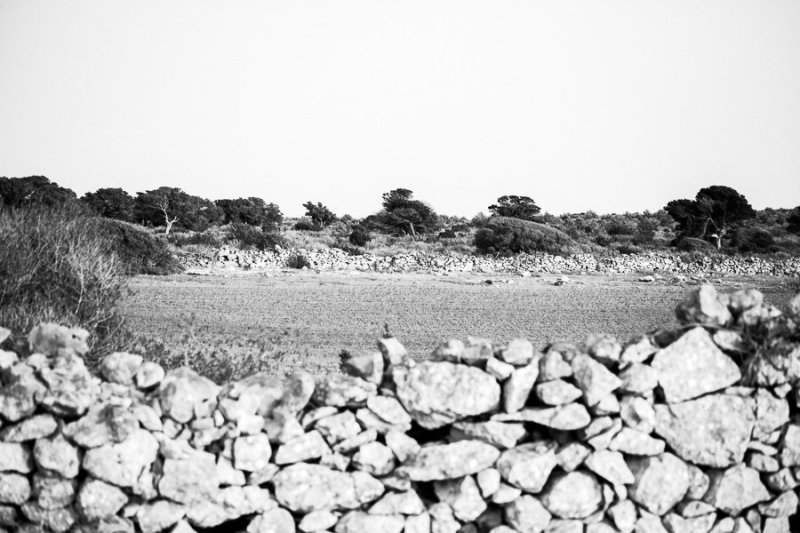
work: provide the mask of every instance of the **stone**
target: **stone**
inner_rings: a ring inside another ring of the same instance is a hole
[[[578,430],[584,428],[589,425],[591,421],[591,417],[585,407],[581,404],[576,403],[572,403],[556,407],[546,408],[533,407],[524,409],[518,412],[506,414],[499,414],[492,417],[492,420],[502,422],[531,422],[557,430],[566,431]]]
[[[303,427],[294,415],[279,408],[276,408],[271,411],[270,417],[264,419],[263,429],[269,437],[270,442],[284,444],[294,439],[304,435]]]
[[[303,410],[309,402],[312,396],[316,386],[315,379],[310,373],[300,370],[296,370],[289,375],[284,382],[284,390],[279,402],[279,406],[282,410],[295,415]]]
[[[661,520],[658,516],[654,515],[643,510],[639,510],[641,515],[635,526],[635,533],[669,533],[665,528]]]
[[[194,416],[196,410],[202,409],[204,403],[215,401],[221,389],[209,379],[201,376],[191,368],[183,367],[169,372],[160,383],[159,392],[160,405],[164,415],[168,416],[177,422],[184,423],[189,422]]]
[[[617,364],[620,360],[622,347],[614,336],[606,334],[591,334],[586,340],[584,344],[589,355],[607,366],[612,366]]]
[[[584,444],[579,442],[572,441],[559,446],[556,452],[556,459],[557,463],[564,471],[569,472],[573,471],[583,464],[586,459],[592,453],[592,449]]]
[[[633,459],[627,462],[635,478],[635,482],[630,487],[628,492],[631,499],[655,515],[663,516],[683,499],[689,487],[689,470],[684,462],[670,453],[664,453],[657,456]]]
[[[217,475],[220,485],[229,485],[240,486],[245,485],[246,481],[245,473],[242,471],[234,468],[232,461],[224,457],[221,456],[217,458],[216,469]]]
[[[357,469],[368,473],[375,476],[381,476],[388,475],[394,468],[395,464],[393,452],[387,446],[376,441],[373,441],[360,447],[352,459],[352,465]]]
[[[684,499],[676,508],[680,516],[684,518],[694,518],[717,512],[713,506],[702,501],[688,500]]]
[[[507,423],[492,421],[484,422],[457,422],[451,427],[450,436],[451,441],[465,440],[474,439],[483,441],[502,449],[512,448],[525,436],[526,432],[523,424]]]
[[[431,533],[431,518],[429,513],[426,512],[421,514],[413,516],[407,516],[405,522],[404,533]]]
[[[354,354],[348,353],[341,358],[341,368],[345,373],[365,380],[379,386],[382,381],[385,367],[383,357],[381,353],[376,351],[367,351]]]
[[[374,429],[376,431],[381,435],[393,430],[402,431],[407,431],[411,429],[411,423],[409,422],[403,425],[397,425],[387,422],[372,411],[372,410],[365,408],[361,408],[356,411],[356,418],[362,427],[368,430]]]
[[[771,499],[771,495],[765,486],[761,483],[760,476],[757,471],[740,464],[724,470],[717,470],[709,472],[710,486],[704,497],[704,501],[727,514],[735,516],[748,507]]]
[[[624,458],[621,453],[609,450],[599,450],[594,452],[584,461],[587,468],[599,476],[615,485],[626,485],[634,483],[635,479]]]
[[[491,356],[486,362],[485,371],[499,381],[504,381],[510,377],[514,371],[516,367]]]
[[[66,425],[63,433],[71,441],[85,448],[93,448],[110,443],[119,443],[126,439],[131,433],[139,428],[139,423],[137,418],[131,410],[121,406],[106,403],[92,406],[84,416],[74,422]]]
[[[600,484],[594,475],[588,472],[579,470],[572,472],[555,474],[542,492],[541,499],[544,506],[551,514],[563,519],[585,519],[600,509],[603,500],[602,489]]]
[[[413,456],[420,450],[420,446],[417,441],[407,435],[403,432],[397,431],[391,431],[385,434],[386,445],[390,448],[399,462],[403,463],[409,458]]]
[[[405,462],[401,469],[412,481],[432,481],[457,478],[477,473],[494,465],[500,455],[500,451],[495,447],[483,442],[475,440],[465,440],[447,444],[435,444],[423,446],[418,453]]]
[[[784,398],[777,398],[767,390],[759,388],[756,392],[755,399],[755,423],[752,436],[753,440],[764,440],[768,438],[770,434],[788,424],[790,411],[788,401]]]
[[[134,375],[134,379],[137,387],[141,389],[148,389],[160,384],[166,374],[162,366],[154,362],[147,361],[141,364]]]
[[[505,521],[518,532],[523,533],[540,533],[544,531],[551,519],[551,514],[542,504],[538,499],[529,495],[523,495],[512,502],[504,506],[504,513]]]
[[[591,411],[594,416],[618,415],[620,411],[620,405],[616,395],[612,393],[609,393],[598,400],[595,404],[591,406]]]
[[[637,519],[637,514],[636,507],[631,500],[622,500],[609,507],[607,513],[620,533],[631,533],[635,527]]]
[[[573,385],[560,379],[549,381],[535,385],[534,393],[537,399],[543,403],[548,405],[557,406],[570,403],[576,400],[582,396],[582,391]]]
[[[612,450],[635,456],[654,456],[663,453],[665,449],[665,441],[657,439],[639,431],[629,428],[622,428],[611,440],[608,447]]]
[[[319,458],[324,455],[332,453],[330,449],[320,433],[316,431],[310,431],[292,439],[279,447],[275,455],[274,462],[279,465],[291,464]]]
[[[374,429],[368,429],[352,438],[340,442],[333,447],[335,453],[348,453],[353,451],[370,442],[377,440],[378,432]]]
[[[200,499],[187,508],[186,516],[190,523],[196,527],[206,530],[240,518],[244,516],[259,513],[266,513],[277,507],[268,490],[252,486],[240,487],[225,487],[212,494],[206,499]]]
[[[137,371],[143,362],[142,356],[123,352],[115,352],[104,357],[100,364],[99,369],[101,374],[107,381],[124,385],[132,385]]]
[[[5,428],[0,433],[0,440],[7,442],[23,442],[33,440],[51,435],[57,430],[58,426],[55,418],[49,414],[35,415],[16,424]]]
[[[653,404],[649,401],[641,397],[635,396],[623,396],[620,402],[620,417],[626,426],[646,434],[651,433],[655,427],[656,421],[656,416]]]
[[[139,506],[136,512],[136,519],[140,528],[142,533],[155,533],[160,532],[175,524],[185,516],[186,509],[183,505],[165,500],[158,500],[143,504]]]
[[[796,513],[798,506],[798,495],[793,491],[787,491],[770,501],[759,504],[758,508],[759,512],[762,516],[774,518],[783,517],[788,517]]]
[[[737,332],[730,330],[719,330],[714,333],[712,338],[717,346],[724,351],[735,353],[743,353],[747,350],[747,346],[742,336]]]
[[[257,435],[242,436],[235,439],[233,443],[233,462],[236,469],[248,472],[252,472],[262,470],[268,466],[272,452],[268,437],[264,434],[255,434]]]
[[[199,451],[194,451],[179,459],[164,459],[162,476],[158,483],[158,489],[161,496],[180,503],[195,503],[210,497],[218,490],[219,482],[216,466],[216,457],[210,453]]]
[[[800,425],[796,424],[791,424],[786,427],[786,429],[782,439],[782,445],[780,457],[781,463],[784,467],[795,466],[800,466]]]
[[[499,357],[505,362],[517,366],[522,366],[527,365],[534,359],[534,348],[532,343],[526,339],[518,339],[520,338],[511,340],[504,348],[499,351]]]
[[[350,411],[344,411],[340,413],[322,418],[315,423],[314,428],[326,439],[329,444],[333,444],[357,436],[361,431],[361,427],[358,423],[354,414]]]
[[[470,522],[478,518],[484,511],[487,507],[482,497],[477,484],[471,476],[464,476],[466,477],[456,479],[437,481],[433,484],[435,494],[440,502],[448,504],[451,508],[455,517],[462,522]]]
[[[395,369],[393,375],[396,386],[398,398],[414,420],[424,428],[434,429],[469,416],[476,416],[492,411],[500,405],[500,386],[494,378],[477,368],[445,362],[423,362],[411,368],[400,367]]]
[[[66,479],[56,474],[42,472],[38,472],[34,475],[32,487],[34,496],[37,502],[42,508],[51,509],[65,507],[72,503],[75,493],[76,483],[74,479]]]
[[[658,380],[668,403],[677,403],[693,399],[708,393],[717,391],[734,384],[741,379],[741,373],[737,365],[715,345],[711,337],[705,329],[698,327],[687,331],[676,341],[656,353],[651,364],[658,374]]]
[[[501,481],[501,476],[498,470],[490,468],[477,473],[476,480],[482,496],[486,499],[492,495],[499,489]]]
[[[131,487],[135,485],[141,473],[150,467],[156,459],[159,447],[158,442],[149,432],[142,430],[135,430],[121,443],[108,444],[95,448],[87,450],[83,458],[82,467],[96,478],[121,487]],[[66,472],[62,469],[60,473],[66,477],[74,477],[77,473],[77,451],[74,451],[76,467],[74,471]],[[37,463],[41,462],[37,454]],[[36,441],[38,446],[41,441]]]
[[[247,533],[295,533],[295,524],[294,519],[290,513],[284,509],[274,508],[258,515],[253,518],[246,529]]]
[[[311,533],[329,529],[336,525],[338,521],[338,516],[330,511],[315,511],[305,515],[300,521],[297,528],[304,533]],[[380,353],[376,354],[380,357]]]
[[[541,491],[548,479],[551,472],[557,465],[556,454],[556,443],[547,441],[540,441],[521,445],[517,447],[503,452],[497,460],[497,468],[504,480],[512,485],[530,493],[537,493]]]
[[[716,394],[677,404],[656,406],[656,424],[655,433],[662,437],[684,460],[700,465],[721,468],[742,462],[755,424],[754,405],[752,399],[724,394]]]
[[[377,346],[384,359],[384,367],[389,368],[396,366],[406,365],[410,359],[407,350],[397,338],[393,337],[383,337],[377,341]]]
[[[399,533],[403,530],[405,523],[404,517],[400,515],[374,515],[358,511],[352,511],[347,513],[341,518],[336,526],[335,533]]]
[[[539,361],[539,380],[543,382],[570,377],[572,374],[572,369],[569,363],[565,361],[561,353],[554,350],[549,350],[543,355]]]
[[[578,355],[571,361],[571,366],[575,383],[581,390],[585,401],[588,406],[592,406],[598,403],[601,399],[620,387],[622,384],[621,380],[604,366],[587,355]]]
[[[295,463],[281,470],[272,479],[275,497],[280,504],[293,512],[300,513],[323,510],[344,510],[355,509],[382,496],[384,489],[380,482],[365,472],[348,473],[338,472],[324,466],[305,463]]]
[[[31,487],[28,478],[24,475],[12,472],[2,472],[0,475],[0,504],[7,504],[20,505],[29,499],[31,494]]]
[[[85,520],[90,521],[101,519],[114,515],[128,502],[128,498],[123,491],[117,487],[96,479],[87,479],[81,487],[78,493],[76,505],[77,510]]]
[[[376,395],[377,389],[375,384],[354,376],[334,374],[319,383],[314,392],[313,399],[317,404],[338,407],[355,407],[365,405],[368,397]]]
[[[71,328],[53,323],[40,323],[31,330],[27,338],[31,351],[35,353],[39,353],[49,357],[57,356],[61,350],[73,353],[77,355],[84,355],[90,350],[87,341],[90,333],[85,329],[81,328]]]
[[[504,383],[502,388],[503,402],[503,409],[508,413],[513,413],[518,411],[525,406],[538,376],[538,364],[532,363],[516,369]]]
[[[623,381],[619,391],[623,393],[645,396],[658,386],[658,372],[648,365],[639,363],[633,363],[619,373],[619,378]]]
[[[582,431],[582,436],[589,445],[596,450],[609,448],[614,438],[624,430],[629,428],[624,428],[622,422],[619,418],[613,418],[606,416],[605,417],[595,418],[590,425]],[[590,433],[588,429],[594,429]],[[597,423],[602,421],[602,425]]]
[[[23,363],[18,363],[3,371],[3,385],[0,389],[0,417],[9,422],[15,422],[32,415],[35,411],[37,406],[36,397],[44,394],[45,388],[35,375],[31,367]]]
[[[410,426],[412,420],[410,416],[405,410],[398,400],[394,398],[386,396],[372,396],[367,399],[367,408],[387,423],[400,426]]]
[[[460,523],[454,518],[452,510],[447,504],[441,503],[436,503],[431,506],[428,511],[431,518],[431,533],[457,533],[460,528]]]
[[[22,505],[20,509],[22,513],[28,520],[36,525],[35,531],[49,530],[55,533],[63,533],[69,531],[72,526],[78,521],[77,513],[70,507],[54,509],[44,509],[35,502],[29,501]]]
[[[68,352],[59,354],[51,362],[52,366],[46,366],[39,371],[39,375],[46,388],[39,399],[39,404],[47,411],[58,416],[73,417],[82,415],[94,404],[99,393],[99,389],[95,379],[86,367],[83,360],[77,355]]]
[[[791,533],[791,525],[788,517],[782,517],[778,518],[766,518],[763,525],[762,529],[762,533]]]
[[[680,324],[698,324],[703,326],[718,327],[724,327],[732,321],[732,316],[727,306],[719,296],[715,288],[711,285],[705,284],[695,291],[689,294],[683,302],[676,308],[676,315]]]
[[[665,516],[662,521],[667,530],[672,533],[706,533],[714,526],[716,519],[716,513],[712,513],[701,516],[690,518],[685,518],[674,513],[670,513]]]
[[[387,493],[376,502],[372,506],[369,510],[369,514],[388,515],[394,515],[398,514],[405,515],[417,515],[425,512],[425,506],[415,490],[407,490],[400,492],[391,492]]]
[[[57,433],[48,437],[41,438],[36,440],[33,449],[33,457],[37,465],[40,469],[49,470],[57,473],[66,478],[72,478],[78,476],[80,464],[78,449],[66,440],[61,433]]]
[[[620,356],[620,362],[624,364],[637,363],[642,363],[649,359],[657,350],[657,348],[652,342],[650,338],[646,335],[641,335],[641,336],[634,338],[625,345]]]
[[[686,497],[693,500],[699,500],[703,498],[707,492],[710,484],[710,479],[706,473],[697,466],[689,464],[687,466],[689,470],[689,488],[687,492]]]

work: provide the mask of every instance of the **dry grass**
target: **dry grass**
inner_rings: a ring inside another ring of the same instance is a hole
[[[486,285],[482,276],[439,277],[428,275],[369,275],[293,273],[274,277],[249,276],[194,278],[185,275],[165,278],[140,277],[133,281],[135,295],[127,300],[123,308],[131,328],[150,337],[162,338],[168,348],[192,354],[187,361],[200,370],[222,368],[227,375],[241,375],[260,368],[279,373],[301,367],[317,375],[336,369],[340,350],[372,349],[384,330],[384,324],[419,357],[424,357],[440,340],[474,335],[505,341],[520,336],[529,338],[540,346],[557,340],[582,341],[589,333],[608,332],[622,339],[674,323],[673,308],[693,286],[660,284],[644,285],[624,276],[575,276],[572,283],[558,288],[551,285],[553,277],[511,278],[515,283]],[[789,288],[765,280],[759,281],[769,300],[782,305],[793,293]],[[192,341],[187,342],[186,317],[195,312]],[[737,284],[725,285],[721,290],[733,290]],[[178,365],[180,356],[165,362]]]

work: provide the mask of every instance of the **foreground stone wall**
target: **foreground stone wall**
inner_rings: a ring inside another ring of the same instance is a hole
[[[179,260],[187,269],[259,269],[286,268],[290,258],[297,254],[305,256],[314,268],[320,270],[332,270],[399,273],[408,272],[452,273],[463,272],[496,273],[568,273],[591,272],[626,273],[661,273],[708,276],[713,275],[753,275],[800,276],[800,257],[772,261],[758,257],[705,257],[685,262],[679,255],[666,253],[650,253],[599,257],[592,254],[577,254],[564,257],[545,254],[525,254],[504,258],[500,257],[434,253],[417,251],[400,253],[390,256],[379,256],[368,254],[354,257],[339,249],[310,250],[282,250],[278,252],[263,252],[224,247],[212,252],[192,252],[180,248],[176,253]]]
[[[0,531],[144,532],[239,531],[266,533],[333,531],[340,533],[541,533],[706,533],[789,532],[798,505],[797,488],[800,481],[800,296],[785,316],[751,290],[724,297],[705,285],[677,308],[681,328],[654,332],[621,344],[609,336],[593,335],[581,345],[555,344],[540,353],[525,339],[498,345],[482,339],[445,342],[424,360],[413,360],[396,338],[381,338],[376,351],[344,356],[341,373],[316,382],[308,374],[297,373],[284,380],[262,373],[220,386],[186,368],[167,372],[136,354],[109,354],[100,365],[100,377],[91,376],[80,356],[87,352],[86,333],[44,323],[29,334],[30,355],[0,350]],[[0,344],[9,332],[0,328]]]

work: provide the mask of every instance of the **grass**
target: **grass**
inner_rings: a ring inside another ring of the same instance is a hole
[[[279,373],[301,368],[318,375],[337,369],[339,352],[373,348],[385,325],[418,357],[425,357],[439,341],[449,338],[486,337],[500,342],[524,336],[540,346],[559,340],[582,342],[589,333],[607,332],[625,341],[633,335],[675,324],[673,309],[693,287],[668,284],[643,285],[635,281],[635,276],[573,276],[573,282],[561,287],[552,286],[553,277],[509,278],[514,284],[496,283],[485,285],[483,276],[471,275],[444,277],[425,275],[316,274],[299,272],[271,277],[252,275],[200,278],[181,275],[164,278],[140,277],[133,280],[134,295],[126,299],[122,308],[130,328],[149,337],[162,339],[166,348],[189,354],[188,363],[208,375],[222,368],[225,376],[240,376],[259,369]],[[787,281],[765,279],[725,285],[720,290],[762,285],[769,301],[783,305],[794,294],[791,287],[775,284]],[[191,340],[187,341],[187,316],[194,312]],[[182,363],[179,356],[162,361],[171,366]]]

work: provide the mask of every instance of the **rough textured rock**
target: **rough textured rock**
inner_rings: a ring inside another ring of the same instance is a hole
[[[542,493],[542,504],[555,516],[565,519],[581,519],[586,518],[596,512],[601,506],[603,497],[601,487],[595,476],[588,472],[582,471],[576,471],[567,473],[556,474]]]
[[[318,384],[312,398],[320,405],[327,405],[336,407],[359,406],[364,405],[369,397],[375,395],[377,391],[375,383],[369,382],[355,376],[343,375],[334,375]]]
[[[636,459],[628,462],[636,480],[628,491],[630,498],[652,513],[660,516],[665,514],[677,504],[684,496],[688,490],[690,479],[689,469],[685,463],[670,453],[665,453],[658,456]]]
[[[755,424],[754,403],[751,399],[725,394],[717,394],[678,404],[662,405],[656,406],[656,424],[655,433],[661,437],[685,460],[701,465],[723,468],[742,461]]]
[[[100,366],[100,371],[104,378],[110,382],[126,385],[133,384],[136,373],[143,361],[142,356],[123,352],[115,352],[102,359]]]
[[[551,514],[542,504],[539,500],[529,495],[523,495],[504,507],[504,516],[509,525],[517,531],[521,533],[540,533],[544,531],[551,519]]]
[[[437,428],[469,416],[481,415],[497,408],[500,402],[500,387],[496,380],[484,372],[476,368],[444,362],[423,362],[410,369],[403,367],[396,369],[393,376],[396,385],[398,398],[415,421],[425,428]]]
[[[596,405],[601,399],[611,393],[622,385],[622,381],[614,374],[604,366],[590,357],[585,355],[579,355],[572,360],[571,365],[575,382],[578,387],[583,393],[585,402],[590,406]]]
[[[214,455],[206,452],[194,451],[179,458],[164,460],[162,476],[158,483],[159,494],[173,501],[184,503],[194,503],[211,497],[219,487],[219,479]]]
[[[651,364],[658,374],[658,381],[663,390],[668,403],[683,402],[711,392],[715,392],[735,383],[742,377],[737,365],[715,345],[711,337],[705,329],[699,327],[689,330],[676,341],[656,353]]]
[[[516,369],[504,383],[502,392],[503,404],[503,409],[508,413],[513,413],[523,408],[526,404],[538,376],[539,371],[538,364],[535,362]]]
[[[553,442],[542,441],[533,443],[524,444],[502,453],[497,461],[497,468],[504,480],[512,485],[530,493],[537,493],[541,491],[548,479],[551,472],[557,465],[556,452],[557,445]]]
[[[189,368],[179,368],[168,373],[160,384],[160,392],[159,396],[163,412],[177,422],[185,423],[193,418],[196,410],[202,409],[204,403],[215,400],[221,388],[208,379],[201,376]]]
[[[483,441],[502,449],[512,448],[525,436],[526,432],[523,424],[513,423],[507,423],[495,421],[473,423],[461,422],[454,423],[450,433],[450,437],[453,441],[474,439]]]
[[[275,488],[275,496],[280,504],[292,511],[304,513],[319,510],[340,510],[355,509],[380,497],[384,491],[383,485],[366,473],[350,474],[335,471],[320,465],[298,463],[287,467],[276,474],[272,481]]]
[[[83,483],[78,493],[76,505],[78,511],[85,520],[93,521],[115,515],[128,501],[128,498],[124,492],[116,486],[97,480],[89,479]]]
[[[82,467],[96,478],[121,487],[131,487],[135,485],[141,473],[151,465],[156,459],[159,445],[155,438],[148,432],[143,430],[136,430],[130,434],[128,438],[119,443],[106,445],[87,450],[82,461]],[[62,475],[69,477],[66,472],[62,471]]]
[[[449,444],[437,444],[424,446],[400,468],[413,481],[431,481],[457,478],[477,473],[492,466],[500,455],[500,451],[495,447],[483,442],[475,440],[464,440]]]
[[[758,472],[743,465],[737,465],[725,470],[719,471],[711,471],[710,476],[710,486],[703,500],[729,515],[736,515],[746,508],[761,502],[769,500],[771,496],[768,490],[762,483]]]
[[[534,407],[525,409],[514,413],[494,415],[493,420],[501,422],[531,422],[557,430],[568,431],[581,429],[589,425],[591,421],[591,417],[586,409],[582,404],[572,403],[550,408],[540,408]]]

